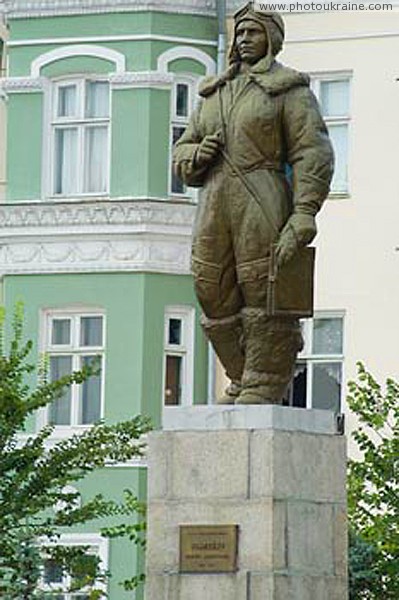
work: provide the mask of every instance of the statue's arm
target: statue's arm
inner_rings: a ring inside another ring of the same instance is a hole
[[[287,224],[294,232],[300,245],[305,245],[311,242],[317,231],[314,217],[320,209],[328,193],[333,172],[334,158],[332,147],[325,124],[322,118],[316,98],[307,86],[302,86],[290,90],[285,96],[283,110],[283,120],[285,140],[287,152],[287,161],[292,168],[293,182],[293,195],[294,211]]]
[[[208,165],[204,166],[203,164],[199,165],[196,159],[199,147],[203,137],[200,132],[199,121],[199,117],[201,105],[193,112],[188,125],[185,131],[173,148],[173,168],[176,174],[187,186],[198,187],[202,186],[206,177],[206,173],[208,169]]]

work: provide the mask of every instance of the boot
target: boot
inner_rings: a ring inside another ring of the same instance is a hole
[[[236,404],[282,404],[284,395],[294,373],[296,357],[303,345],[298,319],[290,317],[269,317],[263,309],[253,308],[247,308],[242,311],[245,346],[245,363],[242,381],[242,391],[236,400]]]
[[[225,394],[217,400],[217,404],[234,404],[241,391],[241,381],[244,365],[244,356],[242,348],[242,328],[241,315],[232,315],[234,316],[218,319],[210,319],[203,315],[201,319],[202,326],[207,337],[210,341],[213,347],[215,352],[225,369],[227,377],[232,381],[226,389]]]

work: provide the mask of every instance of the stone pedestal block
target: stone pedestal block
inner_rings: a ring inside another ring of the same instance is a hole
[[[346,448],[344,436],[337,435],[334,415],[326,411],[312,411],[274,406],[180,407],[170,414],[163,430],[149,435],[148,528],[146,600],[345,600],[347,596],[346,475]],[[234,573],[208,574],[179,574],[179,525],[239,525],[238,570]]]

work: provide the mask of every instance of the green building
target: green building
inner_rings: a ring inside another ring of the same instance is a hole
[[[34,353],[48,352],[52,377],[56,378],[83,364],[93,355],[101,356],[103,373],[38,415],[31,432],[50,422],[55,425],[54,441],[83,430],[100,418],[116,423],[139,413],[150,415],[156,427],[162,426],[162,414],[176,405],[208,402],[208,349],[199,325],[199,316],[189,271],[190,239],[197,198],[195,190],[187,189],[171,175],[170,160],[172,142],[181,134],[194,103],[196,86],[202,76],[215,72],[217,26],[213,2],[202,0],[160,2],[156,0],[43,0],[39,2],[17,0],[6,2],[8,68],[1,87],[7,103],[7,162],[5,199],[0,208],[0,272],[3,302],[10,313],[18,299],[25,302],[27,336],[34,341]],[[108,588],[110,600],[133,596],[122,591],[117,582],[142,570],[142,559],[130,544],[119,541],[105,542],[98,534],[100,523],[65,534],[64,543],[89,544],[101,557],[112,575]],[[79,488],[83,499],[101,491],[112,490],[116,498],[128,487],[144,499],[146,492],[146,462],[110,467],[86,480]],[[50,584],[55,576],[48,572],[43,585]],[[64,600],[79,597],[66,594],[56,596]],[[142,599],[142,590],[134,595]]]

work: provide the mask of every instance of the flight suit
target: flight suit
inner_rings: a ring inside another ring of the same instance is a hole
[[[283,66],[272,59],[265,57],[244,73],[237,72],[231,79],[206,79],[200,89],[201,102],[174,150],[174,167],[177,174],[187,185],[203,187],[195,224],[192,249],[192,263],[196,292],[204,314],[203,326],[230,378],[240,394],[239,402],[256,402],[257,395],[273,403],[280,402],[292,376],[296,357],[302,343],[298,319],[292,316],[271,317],[266,314],[267,288],[271,245],[288,233],[295,236],[299,247],[308,244],[316,233],[315,217],[328,193],[333,166],[333,154],[327,131],[306,75]],[[221,135],[224,144],[222,151],[212,165],[197,166],[196,154],[203,137],[213,134]]]

